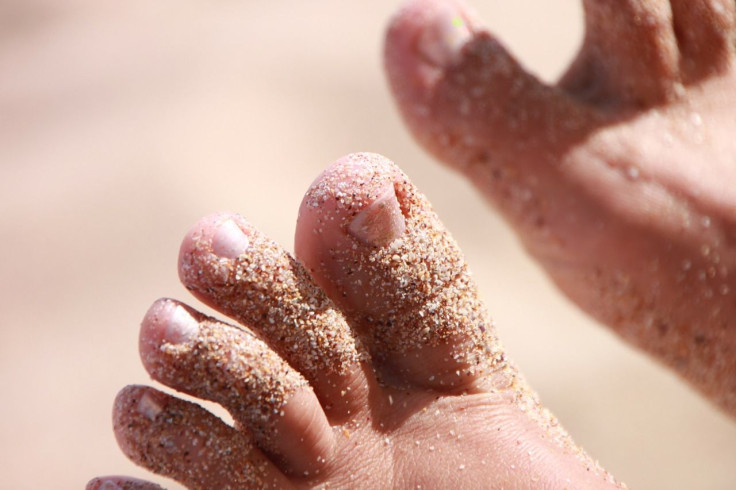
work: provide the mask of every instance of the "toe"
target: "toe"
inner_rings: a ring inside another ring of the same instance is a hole
[[[672,25],[672,12],[668,0],[584,0],[586,38],[579,55],[560,84],[577,97],[602,105],[645,107],[671,100],[680,94],[677,43]]]
[[[189,488],[291,488],[288,480],[252,443],[246,435],[229,426],[199,406],[170,396],[148,387],[130,386],[121,391],[116,398],[113,415],[115,435],[122,450],[132,461],[158,474],[175,479]]]
[[[736,4],[731,0],[671,0],[674,19],[674,25],[681,55],[681,67],[685,81],[692,82],[712,74],[716,74],[724,71],[732,66],[736,39]]]
[[[330,299],[314,284],[306,270],[276,243],[266,237],[239,216],[225,213],[205,217],[191,229],[181,245],[179,264],[180,277],[185,286],[204,302],[258,332],[276,353],[284,359],[310,382],[323,405],[331,410],[331,416],[350,411],[361,404],[359,389],[364,383],[357,349],[348,325]],[[352,388],[352,397],[341,396],[348,387]]]
[[[581,126],[590,118],[587,108],[578,104],[562,90],[544,84],[522,67],[494,36],[487,32],[468,8],[454,0],[413,0],[397,13],[387,32],[384,53],[386,70],[393,93],[404,118],[417,139],[444,162],[463,170],[493,158],[517,154],[519,141],[529,149],[535,146],[547,147],[563,138],[564,134]]]
[[[486,373],[503,365],[504,359],[490,321],[476,294],[476,289],[458,247],[442,225],[426,200],[399,169],[383,157],[371,154],[356,154],[341,159],[323,173],[307,192],[300,209],[295,246],[297,256],[303,261],[320,285],[341,307],[366,344],[384,382],[397,385],[411,385],[441,389],[469,389]]]
[[[584,489],[610,485],[610,478],[573,443],[552,416],[542,406],[504,354],[491,322],[480,300],[461,252],[425,199],[394,164],[377,154],[353,154],[337,161],[313,183],[301,204],[294,248],[319,285],[338,303],[369,351],[389,401],[380,405],[389,415],[382,418],[382,425],[388,423],[406,399],[421,393],[439,404],[481,399],[485,407],[481,421],[465,421],[474,433],[486,429],[498,446],[484,446],[488,456],[497,466],[488,468],[498,486],[540,487],[541,476],[554,488],[572,476]],[[461,447],[453,447],[444,458],[440,469],[452,468],[459,454],[474,444],[466,438]],[[429,430],[433,441],[440,436],[436,421],[417,431]],[[503,475],[510,468],[521,476]],[[500,421],[496,434],[493,421]]]
[[[160,300],[151,307],[142,324],[140,340],[142,362],[153,378],[175,389],[196,397],[217,402],[230,411],[236,423],[251,432],[256,443],[268,453],[282,460],[284,469],[298,474],[318,470],[321,462],[329,456],[333,443],[332,433],[320,404],[302,376],[289,366],[252,333],[244,329],[224,324],[193,311],[172,300]]]

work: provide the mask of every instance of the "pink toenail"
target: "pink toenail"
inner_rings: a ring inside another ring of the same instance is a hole
[[[432,21],[426,27],[419,38],[418,49],[423,57],[429,62],[439,67],[445,67],[457,61],[462,47],[472,36],[466,19],[455,9],[447,5],[444,5],[434,12]]]
[[[166,342],[174,344],[179,344],[188,342],[196,337],[199,332],[199,324],[182,306],[176,306],[172,312],[164,334]]]
[[[393,187],[391,186],[355,217],[348,227],[349,233],[366,244],[380,247],[388,244],[403,234],[406,229],[405,221]]]
[[[153,421],[156,417],[163,409],[159,403],[148,393],[144,393],[137,406],[138,412]]]
[[[223,258],[234,259],[238,258],[247,248],[249,244],[248,238],[237,224],[231,220],[227,220],[218,226],[212,241],[212,249],[215,254]]]

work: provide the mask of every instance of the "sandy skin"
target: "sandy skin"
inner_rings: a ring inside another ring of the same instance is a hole
[[[516,229],[528,251],[538,260],[561,290],[582,308],[630,342],[672,369],[727,413],[736,416],[736,369],[735,278],[736,195],[729,186],[736,176],[733,108],[736,83],[734,60],[736,5],[726,1],[680,1],[628,0],[614,6],[609,1],[585,1],[587,35],[577,58],[556,86],[545,85],[519,65],[492,34],[488,33],[469,9],[456,2],[420,0],[408,3],[391,24],[386,42],[386,68],[400,111],[419,142],[451,167],[465,174]]]
[[[311,187],[303,202],[296,230],[297,262],[238,215],[223,213],[204,218],[189,232],[182,245],[179,264],[182,282],[199,298],[244,325],[234,326],[205,316],[174,300],[156,301],[143,320],[140,346],[143,363],[153,378],[180,391],[220,403],[230,411],[237,425],[229,427],[196,405],[144,386],[129,386],[119,393],[114,410],[115,432],[122,449],[134,462],[193,488],[430,487],[456,485],[471,489],[492,486],[605,488],[619,485],[574,443],[549,412],[545,410],[505,354],[459,250],[423,196],[396,166],[377,154],[356,154],[343,158],[326,170]]]
[[[253,310],[254,294],[238,286],[245,269],[241,261],[255,231],[238,216],[220,215],[204,219],[185,240],[182,257],[215,256],[181,277],[200,299],[246,325],[246,330],[209,319],[169,299],[155,304],[144,322],[141,339],[144,364],[155,378],[180,390],[223,403],[236,419],[236,429],[225,426],[194,405],[144,387],[125,388],[116,401],[116,433],[125,453],[142,465],[194,487],[436,486],[440,485],[593,488],[618,484],[575,445],[539,403],[504,354],[455,245],[403,174],[374,155],[360,155],[341,160],[317,181],[306,197],[297,228],[296,252],[308,273],[293,264],[294,278],[312,277],[314,283],[283,277],[284,268],[251,282],[261,294],[255,309],[268,304],[284,283],[297,284],[299,304],[320,305],[313,315],[309,307],[279,313],[280,326],[263,328]],[[729,190],[735,150],[729,93],[733,95],[734,6],[731,2],[629,1],[612,10],[603,2],[585,2],[588,33],[579,57],[557,86],[546,86],[524,71],[464,6],[435,0],[410,2],[397,16],[388,33],[385,62],[400,109],[419,141],[448,164],[466,174],[518,230],[525,245],[567,295],[626,339],[672,368],[729,414],[736,412],[736,337],[732,323],[734,196]],[[202,352],[213,365],[183,382],[180,365],[202,365]],[[231,340],[256,363],[231,367]],[[437,251],[438,261],[412,258],[417,251]],[[197,323],[190,338],[171,325]],[[304,320],[328,311],[331,322]],[[274,307],[264,307],[260,319],[268,321]],[[238,461],[243,474],[226,471]],[[283,328],[291,322],[301,334]],[[328,339],[313,335],[326,330]]]

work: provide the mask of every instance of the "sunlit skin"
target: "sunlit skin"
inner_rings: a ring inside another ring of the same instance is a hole
[[[146,387],[127,387],[117,397],[114,414],[116,436],[125,453],[139,464],[193,488],[321,487],[380,488],[489,488],[600,488],[620,485],[575,445],[540,404],[503,351],[456,246],[425,200],[397,168],[378,155],[363,154],[341,158],[317,179],[305,196],[296,228],[295,261],[239,216],[225,213],[204,218],[185,236],[180,257],[180,277],[196,297],[246,329],[208,318],[175,300],[160,300],[151,307],[141,327],[141,357],[153,378],[177,390],[221,403],[234,416],[236,427],[227,426],[196,405]],[[523,69],[467,8],[451,1],[415,0],[405,5],[390,23],[385,48],[386,70],[398,107],[418,141],[445,163],[467,176],[518,232],[527,250],[539,261],[559,287],[584,310],[676,372],[728,414],[736,415],[736,334],[734,328],[736,196],[729,188],[735,173],[734,64],[736,4],[726,1],[585,0],[586,35],[580,54],[556,86],[545,85]],[[91,481],[88,488],[160,488],[152,484],[123,477],[105,477]]]
[[[632,0],[613,2],[591,0],[584,3],[587,31],[583,47],[564,77],[554,86],[545,85],[524,70],[466,9],[450,2],[424,1],[411,3],[392,23],[386,48],[386,68],[401,112],[418,140],[441,160],[466,175],[515,228],[526,247],[560,288],[583,309],[678,373],[730,415],[736,415],[736,275],[736,196],[730,184],[736,176],[736,120],[733,116],[736,85],[734,66],[734,2],[725,1],[676,1]]]

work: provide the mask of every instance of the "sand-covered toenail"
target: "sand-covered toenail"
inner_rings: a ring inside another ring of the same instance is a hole
[[[459,10],[448,4],[443,4],[433,10],[424,30],[418,39],[417,48],[420,55],[427,61],[439,67],[445,67],[459,60],[462,46],[471,39],[472,35],[470,27],[466,18]]]
[[[139,412],[150,420],[154,420],[163,409],[160,403],[155,400],[150,393],[144,393],[139,402],[137,406],[138,413]]]
[[[348,231],[356,238],[369,245],[381,247],[387,245],[400,236],[405,232],[406,226],[394,188],[391,184],[378,198],[359,212],[348,227]]]
[[[165,330],[164,338],[167,342],[175,344],[180,343],[185,343],[195,339],[199,331],[199,324],[185,309],[179,306],[174,306],[172,313],[171,311],[170,319]]]
[[[99,490],[121,490],[124,488],[115,482],[111,481],[107,480],[109,481],[100,482],[102,483],[98,486]]]
[[[229,259],[236,259],[245,252],[250,242],[248,238],[238,225],[233,220],[226,220],[218,226],[212,240],[212,249],[215,254],[221,257]]]
[[[105,477],[96,477],[86,484],[86,490],[163,490],[163,487],[151,482],[134,478],[123,476],[109,476]]]
[[[123,490],[122,486],[115,482],[110,480],[105,480],[107,481],[100,482],[99,486],[97,488],[100,490]]]

